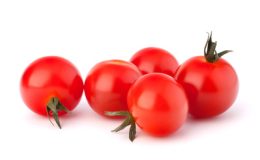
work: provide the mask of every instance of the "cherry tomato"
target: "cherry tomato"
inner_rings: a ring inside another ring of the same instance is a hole
[[[41,115],[48,116],[52,115],[54,118],[58,126],[61,128],[59,120],[57,115],[62,115],[69,111],[73,110],[76,107],[80,100],[83,92],[83,82],[79,72],[72,63],[65,59],[60,57],[53,56],[49,56],[38,59],[29,65],[24,72],[21,79],[20,85],[20,89],[22,98],[27,106],[34,112]]]
[[[88,75],[85,81],[84,91],[89,104],[95,112],[99,113],[100,115],[104,115],[105,111],[110,111],[127,110],[127,102],[126,97],[129,89],[134,82],[142,75],[138,69],[134,64],[125,61],[119,60],[107,60],[109,61],[104,61],[95,65],[91,70]]]
[[[185,94],[183,87],[179,84],[170,76],[165,74],[159,73],[150,73],[138,79],[130,89],[128,95],[128,101],[129,113],[125,112],[107,112],[107,114],[111,116],[118,115],[123,115],[127,117],[123,124],[113,131],[118,131],[122,129],[127,125],[131,125],[129,135],[130,140],[133,140],[135,137],[135,123],[144,131],[152,135],[157,136],[166,136],[178,130],[184,123],[187,117],[188,109],[188,101]]]
[[[174,56],[172,55],[167,51],[160,48],[150,47],[140,50],[135,54],[134,54],[130,61],[136,65],[143,74],[151,73],[156,72],[168,74],[168,75],[173,76],[178,66],[178,63]]]
[[[236,73],[232,66],[226,61],[219,57],[231,51],[225,51],[218,53],[215,52],[216,42],[212,42],[210,35],[205,48],[205,57],[201,56],[194,57],[188,60],[181,65],[178,69],[175,76],[177,81],[182,84],[186,92],[189,102],[189,111],[192,116],[199,118],[204,118],[216,116],[224,112],[232,105],[236,98],[238,91],[238,78]]]

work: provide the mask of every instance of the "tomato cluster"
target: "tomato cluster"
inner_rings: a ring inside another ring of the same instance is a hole
[[[136,124],[144,131],[155,136],[165,136],[171,134],[176,131],[184,124],[188,114],[196,118],[210,118],[222,114],[232,105],[236,98],[238,91],[238,78],[236,73],[232,66],[221,57],[231,51],[227,50],[217,53],[216,50],[216,42],[212,42],[212,35],[210,34],[207,40],[204,51],[204,56],[197,56],[191,58],[179,65],[175,57],[165,50],[159,48],[151,47],[143,49],[134,54],[130,61],[116,60],[110,60],[101,62],[97,64],[92,68],[87,76],[84,84],[79,72],[73,64],[67,60],[60,57],[51,56],[41,58],[30,64],[23,74],[21,79],[20,86],[21,94],[25,103],[30,109],[36,113],[50,117],[52,116],[60,128],[59,116],[73,110],[79,102],[82,96],[83,90],[91,108],[100,115],[110,118],[120,118],[125,117],[123,123],[113,131],[117,132],[130,125],[129,138],[132,142],[136,134]]]

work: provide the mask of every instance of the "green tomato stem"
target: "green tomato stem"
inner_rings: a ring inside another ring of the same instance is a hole
[[[204,50],[204,57],[206,58],[207,62],[213,63],[217,61],[224,55],[230,52],[232,52],[232,50],[225,50],[221,52],[217,53],[216,48],[217,44],[216,40],[214,43],[212,40],[212,32],[208,34],[208,38],[205,45]]]
[[[132,141],[135,139],[136,135],[136,126],[133,116],[127,111],[117,111],[115,112],[106,112],[104,113],[108,116],[122,116],[126,117],[122,124],[118,126],[118,127],[111,131],[113,132],[117,132],[122,130],[128,126],[130,126],[129,133],[129,137],[130,141],[134,142]]]
[[[50,121],[51,113],[58,127],[61,129],[61,125],[59,119],[58,112],[61,111],[69,112],[69,110],[61,103],[57,97],[52,97],[49,101],[46,107],[47,113],[47,117],[48,115],[49,120],[53,126],[53,124],[51,120]]]

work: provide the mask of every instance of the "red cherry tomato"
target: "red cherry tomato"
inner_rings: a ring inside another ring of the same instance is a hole
[[[80,101],[83,91],[83,82],[79,72],[72,63],[67,60],[60,57],[52,56],[44,57],[37,60],[32,63],[27,67],[22,76],[20,84],[20,89],[22,97],[26,105],[33,111],[38,114],[46,116],[53,115],[54,118],[58,126],[61,128],[58,116],[64,114],[69,110],[70,111],[74,109]]]
[[[130,61],[136,65],[143,74],[151,73],[156,72],[168,74],[168,75],[173,76],[178,66],[178,63],[174,56],[172,55],[167,51],[160,48],[150,47],[149,48],[145,48],[139,51],[135,54],[133,56]]]
[[[92,108],[95,111],[101,115],[104,115],[105,111],[110,111],[127,110],[127,102],[126,98],[128,91],[131,86],[141,75],[141,74],[137,67],[133,64],[125,61],[119,60],[110,60],[99,63],[92,68],[88,75],[86,79],[84,88],[85,94],[89,104]]]
[[[131,125],[129,135],[130,140],[133,140],[135,137],[135,123],[144,131],[152,135],[157,136],[166,136],[178,130],[184,123],[187,117],[188,109],[188,101],[185,94],[184,90],[181,85],[177,83],[174,79],[168,75],[160,73],[151,73],[144,76],[137,80],[134,84],[130,89],[128,95],[128,99],[129,115],[125,112],[107,112],[107,114],[111,116],[116,115],[124,115],[127,117],[124,123],[113,131],[118,131],[122,129],[127,125]]]
[[[235,71],[231,65],[226,61],[220,57],[230,51],[225,51],[217,54],[215,51],[215,48],[211,48],[212,46],[216,47],[216,43],[211,41],[211,34],[210,37],[206,44],[208,48],[207,51],[205,49],[205,57],[201,56],[194,57],[188,60],[181,65],[177,71],[175,77],[178,82],[182,84],[186,92],[187,96],[189,100],[189,111],[192,116],[199,118],[205,118],[209,117],[216,116],[224,112],[232,105],[236,98],[238,91],[238,78]]]

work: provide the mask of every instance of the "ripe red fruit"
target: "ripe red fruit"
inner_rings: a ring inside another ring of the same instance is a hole
[[[72,110],[76,107],[80,100],[83,92],[83,82],[79,72],[73,64],[67,60],[63,58],[54,56],[49,56],[38,59],[29,65],[24,72],[21,79],[20,85],[20,89],[22,97],[26,105],[34,112],[41,115],[48,116],[52,115],[54,118],[58,126],[61,128],[58,116],[65,114],[67,112]]]
[[[178,62],[177,62],[176,58],[167,51],[160,48],[150,47],[140,50],[135,54],[134,54],[130,61],[136,65],[143,74],[152,73],[156,72],[163,73],[167,74],[173,77],[178,66]]]
[[[139,78],[134,84],[129,91],[128,96],[128,102],[129,112],[107,112],[107,115],[114,116],[119,115],[126,116],[126,120],[117,128],[113,131],[119,131],[123,129],[128,125],[130,125],[129,137],[132,142],[135,137],[135,123],[144,131],[154,136],[166,136],[178,130],[184,123],[187,117],[188,109],[188,101],[186,97],[185,93],[181,85],[177,83],[174,79],[168,75],[160,73],[150,73]]]
[[[205,47],[205,55],[193,57],[188,60],[181,65],[178,69],[175,76],[176,80],[183,86],[186,92],[189,102],[189,113],[193,116],[199,118],[206,118],[215,116],[219,115],[224,112],[232,105],[235,100],[237,96],[238,90],[238,78],[236,73],[234,69],[228,62],[221,58],[225,54],[229,52],[228,50],[218,53],[215,50],[216,46],[216,42],[212,42],[212,35],[210,34]]]
[[[84,88],[86,97],[90,106],[93,110],[101,115],[105,116],[105,111],[110,111],[127,110],[127,95],[128,91],[131,86],[142,74],[134,64],[125,61],[119,60],[111,60],[107,61],[104,61],[95,65],[91,70],[88,75],[86,79]]]

